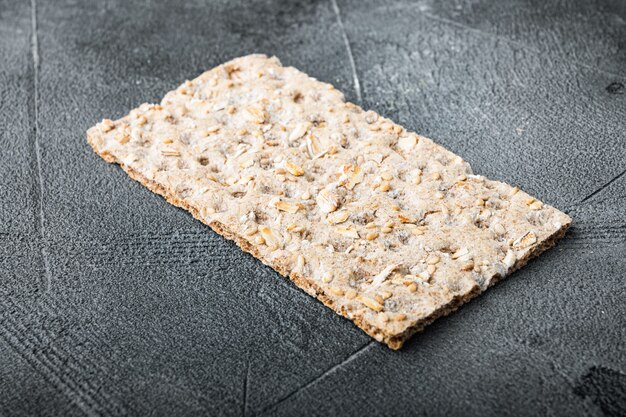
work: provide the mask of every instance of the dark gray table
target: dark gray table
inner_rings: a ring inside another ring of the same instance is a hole
[[[626,412],[626,2],[577,0],[545,1],[434,0],[381,2],[352,0],[280,1],[169,2],[0,0],[0,416],[234,415],[510,415],[617,416]],[[118,118],[142,102],[154,102],[181,82],[228,59],[253,52],[269,53],[343,90],[348,98],[433,139],[467,159],[478,173],[512,183],[569,213],[576,223],[560,245],[449,317],[438,321],[396,353],[379,344],[260,263],[96,156],[86,144],[85,130],[104,117]]]

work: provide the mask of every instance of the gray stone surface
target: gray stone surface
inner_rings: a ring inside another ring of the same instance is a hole
[[[0,338],[0,416],[234,415],[517,415],[616,416],[626,414],[626,58],[626,8],[620,0],[582,1],[393,0],[385,3],[367,0],[263,1],[168,2],[0,0]],[[119,117],[144,101],[153,102],[182,81],[228,59],[253,52],[276,54],[281,60],[340,88],[347,97],[439,142],[469,160],[476,172],[515,184],[571,214],[575,225],[560,245],[449,317],[438,321],[396,353],[380,345],[272,271],[97,157],[85,142],[85,130],[103,117]]]

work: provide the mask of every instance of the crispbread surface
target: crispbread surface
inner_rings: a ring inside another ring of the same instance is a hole
[[[105,120],[88,131],[89,142],[97,153],[110,162],[117,163],[134,178],[182,208],[281,273],[290,277],[297,285],[355,323],[375,339],[398,349],[409,336],[436,318],[451,311],[554,244],[572,222],[567,215],[506,184],[474,175],[466,162],[444,148],[374,113],[345,102],[342,94],[328,84],[316,80],[291,67],[283,67],[277,59],[252,54],[223,64],[168,93],[158,105],[143,104],[118,121]]]

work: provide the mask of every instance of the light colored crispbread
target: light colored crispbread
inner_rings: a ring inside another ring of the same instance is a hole
[[[441,315],[445,315],[554,244],[565,232],[572,221],[567,215],[506,184],[474,175],[466,162],[444,148],[376,114],[344,101],[343,95],[328,84],[316,80],[291,67],[283,67],[277,59],[257,54],[236,59],[207,72],[167,94],[159,105],[143,104],[118,121],[105,120],[88,131],[88,142],[103,159],[119,164],[129,175],[169,201],[190,211],[194,216],[283,275],[288,276],[301,288],[353,322],[374,338],[397,350],[407,338]]]

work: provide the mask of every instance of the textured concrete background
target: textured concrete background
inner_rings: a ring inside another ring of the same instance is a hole
[[[507,2],[482,0],[363,1],[359,0],[170,2],[0,0],[0,416],[236,415],[507,415],[626,416],[626,3],[620,0],[516,0]],[[142,102],[157,102],[166,91],[227,59],[254,52],[275,54],[283,61],[343,90],[349,98],[439,142],[468,160],[476,172],[516,185],[569,213],[576,223],[560,245],[449,317],[441,319],[396,353],[380,345],[283,278],[96,156],[86,144],[85,130],[104,117],[118,118]]]

